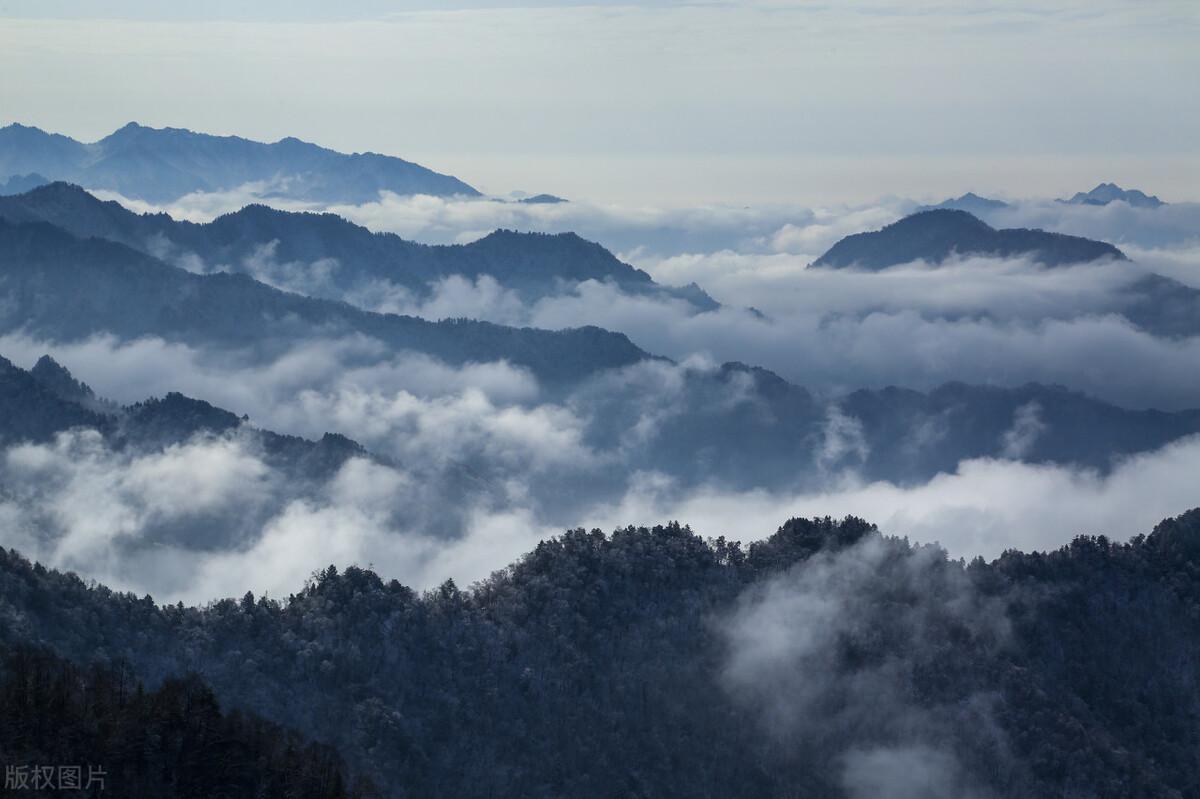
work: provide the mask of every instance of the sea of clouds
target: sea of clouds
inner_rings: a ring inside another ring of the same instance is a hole
[[[614,528],[680,519],[702,534],[749,541],[764,538],[789,516],[857,515],[875,522],[887,533],[944,545],[954,557],[995,556],[1008,548],[1041,549],[1058,546],[1080,533],[1104,533],[1118,539],[1148,531],[1157,521],[1196,505],[1194,476],[1200,468],[1200,440],[1188,438],[1123,461],[1109,472],[1021,462],[1019,446],[993,457],[968,460],[926,482],[907,486],[865,480],[828,451],[855,446],[853,432],[828,420],[825,445],[794,465],[797,472],[821,475],[794,488],[738,489],[643,468],[644,453],[679,402],[670,398],[686,386],[681,367],[654,361],[608,377],[594,388],[601,398],[550,399],[529,374],[503,363],[450,367],[418,355],[381,356],[362,340],[317,341],[298,346],[267,365],[234,365],[205,353],[154,339],[129,342],[98,339],[69,346],[9,337],[0,346],[17,363],[28,367],[46,349],[104,395],[127,402],[177,389],[249,416],[261,428],[318,438],[328,430],[349,435],[380,457],[353,457],[332,475],[300,483],[270,463],[252,429],[202,436],[164,448],[113,447],[92,430],[73,430],[48,443],[15,445],[0,453],[0,542],[44,563],[163,600],[197,602],[251,590],[277,596],[297,590],[316,568],[357,563],[424,589],[451,578],[465,584],[484,577],[568,526]],[[616,397],[633,409],[625,434],[601,448],[586,433],[604,398]],[[1020,436],[1023,413],[1037,423],[1036,409],[1019,409],[1010,433]]]
[[[1132,284],[1151,271],[1200,287],[1200,204],[1177,204],[1155,210],[1033,201],[1016,204],[988,220],[998,225],[1033,225],[1110,240],[1135,260],[1050,270],[1025,260],[961,259],[938,268],[917,262],[874,274],[809,269],[810,262],[842,235],[888,224],[917,206],[897,198],[859,208],[627,208],[574,202],[554,205],[383,195],[377,203],[330,209],[362,224],[428,242],[467,242],[497,227],[581,232],[667,284],[698,283],[724,305],[702,314],[682,300],[631,295],[610,284],[587,282],[529,304],[492,278],[447,277],[421,296],[377,290],[347,300],[373,309],[436,318],[464,316],[549,328],[594,324],[625,332],[640,346],[683,364],[647,363],[599,385],[605,396],[633,397],[636,416],[619,446],[599,449],[586,433],[597,403],[548,396],[529,373],[502,362],[452,367],[423,356],[388,352],[368,338],[312,339],[261,362],[157,340],[48,342],[11,334],[0,341],[0,352],[26,368],[48,351],[104,396],[127,403],[177,390],[248,416],[260,428],[315,438],[330,430],[356,439],[380,458],[353,458],[333,477],[299,491],[274,471],[247,433],[201,438],[160,451],[114,450],[95,434],[77,430],[47,444],[21,444],[2,453],[4,542],[46,563],[165,600],[202,601],[251,589],[277,595],[295,591],[317,567],[356,562],[420,587],[481,578],[567,526],[611,528],[680,519],[703,534],[751,540],[767,536],[788,516],[854,514],[877,522],[885,532],[943,545],[955,556],[996,556],[1006,548],[1043,549],[1094,531],[1122,539],[1194,505],[1200,441],[1186,439],[1125,461],[1108,473],[1023,463],[1018,457],[970,460],[916,487],[866,482],[850,468],[830,475],[819,490],[742,489],[688,484],[639,464],[639,447],[670,414],[683,368],[711,369],[728,359],[765,366],[821,395],[894,384],[925,389],[950,380],[993,384],[1058,383],[1130,407],[1200,408],[1200,338],[1154,336],[1120,316]],[[162,210],[202,221],[261,197],[262,186],[236,192],[189,196]],[[256,275],[293,290],[331,264],[279,265],[265,241]]]

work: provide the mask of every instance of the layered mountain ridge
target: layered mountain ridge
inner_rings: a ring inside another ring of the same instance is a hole
[[[46,222],[14,224],[0,218],[0,263],[7,264],[0,287],[0,295],[9,301],[0,330],[19,331],[60,341],[80,340],[105,331],[130,340],[142,336],[160,336],[185,343],[229,347],[263,347],[292,337],[303,338],[318,330],[327,335],[363,334],[397,349],[427,353],[450,363],[507,360],[549,381],[574,379],[600,369],[629,364],[649,357],[622,335],[592,327],[555,331],[515,328],[467,320],[432,322],[409,316],[372,313],[338,302],[305,297],[277,290],[243,275],[223,273],[196,275],[120,244],[96,238],[79,238]]]
[[[112,201],[101,201],[77,186],[59,182],[43,186],[21,195],[0,198],[0,217],[15,222],[45,221],[82,238],[95,237],[114,241],[144,253],[198,271],[248,274],[278,287],[325,299],[365,299],[399,289],[416,299],[427,296],[437,282],[456,276],[474,280],[487,276],[531,302],[588,280],[615,284],[626,292],[647,296],[684,299],[701,311],[714,309],[718,304],[696,287],[673,288],[656,284],[647,273],[619,260],[607,250],[572,233],[546,234],[498,230],[468,245],[423,245],[389,233],[376,233],[334,214],[282,211],[256,203],[203,224],[175,220],[165,214],[137,214]]]

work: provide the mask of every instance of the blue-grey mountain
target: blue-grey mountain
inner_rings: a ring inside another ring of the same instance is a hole
[[[240,416],[202,401],[174,392],[124,407],[97,397],[89,386],[75,379],[68,370],[46,355],[30,371],[24,371],[0,355],[0,446],[51,441],[55,435],[74,429],[90,429],[102,434],[110,447],[119,450],[131,447],[158,449],[183,443],[199,434],[218,436],[239,431],[254,440],[268,463],[297,479],[326,478],[350,457],[368,455],[358,443],[332,432],[315,441],[259,429]]]
[[[239,274],[196,275],[113,241],[77,237],[44,221],[16,224],[0,219],[0,331],[21,332],[56,341],[77,341],[105,331],[127,340],[150,335],[198,346],[263,349],[319,334],[326,335],[360,334],[374,338],[395,349],[426,353],[452,364],[506,359],[549,381],[570,380],[604,369],[633,363],[648,357],[623,335],[589,327],[552,332],[465,320],[432,322],[412,317],[367,312],[343,303],[286,293]]]
[[[22,194],[52,181],[37,173],[31,173],[22,175],[13,175],[0,184],[0,196],[5,196]]]
[[[967,192],[959,197],[947,199],[935,205],[923,207],[921,210],[948,209],[965,211],[981,218],[991,212],[1002,210],[1011,206],[1003,201],[980,196],[972,192]]]
[[[247,274],[273,285],[310,296],[363,303],[403,288],[416,300],[427,295],[436,282],[457,275],[474,280],[488,275],[529,302],[564,291],[588,279],[613,284],[632,294],[685,299],[699,311],[717,308],[715,301],[696,286],[676,288],[657,285],[647,273],[621,261],[601,246],[570,233],[551,235],[500,230],[467,245],[431,246],[408,241],[390,233],[375,233],[333,214],[293,213],[254,204],[205,224],[176,221],[166,214],[135,214],[114,201],[102,202],[79,187],[56,182],[19,196],[0,198],[0,217],[15,222],[46,221],[78,236],[108,239],[195,271]]]
[[[550,194],[543,193],[519,199],[519,203],[530,204],[558,204],[567,203],[569,200]]]
[[[1156,208],[1166,204],[1156,196],[1148,195],[1137,189],[1126,190],[1113,183],[1101,183],[1088,192],[1078,192],[1069,199],[1060,201],[1072,204],[1095,205],[1103,206],[1115,201],[1124,202],[1133,207],[1146,208]]]
[[[229,191],[253,183],[262,192],[295,199],[327,203],[361,203],[377,200],[383,190],[401,195],[476,196],[479,192],[459,179],[395,157],[370,152],[344,154],[290,137],[269,144],[232,136],[217,136],[176,128],[150,128],[132,122],[95,143],[85,143],[16,123],[0,129],[0,177],[37,173],[54,180],[64,180],[150,202],[168,202],[193,192]]]
[[[953,256],[982,255],[996,257],[1028,257],[1049,267],[1107,259],[1124,260],[1126,255],[1110,244],[1079,237],[1033,229],[995,229],[966,211],[950,209],[920,211],[877,231],[854,234],[840,240],[814,262],[817,267],[876,270],[920,260],[936,264]]]
[[[1000,258],[1025,257],[1050,268],[1103,261],[1128,262],[1127,256],[1111,244],[1079,237],[1028,229],[994,229],[971,214],[961,210],[939,209],[915,213],[878,231],[855,234],[843,238],[813,263],[812,267],[875,271],[918,261],[935,266],[953,258],[974,255]],[[1130,263],[1130,281],[1119,291],[1106,298],[1105,303],[1092,309],[1093,313],[1120,315],[1137,327],[1160,337],[1181,338],[1200,334],[1200,290],[1163,275],[1148,272]],[[955,319],[962,315],[946,309],[940,318]]]

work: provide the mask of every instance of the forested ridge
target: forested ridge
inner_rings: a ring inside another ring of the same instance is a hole
[[[21,796],[89,795],[117,795],[125,799],[210,799],[216,797],[255,799],[364,799],[378,795],[370,784],[349,785],[342,762],[331,748],[307,743],[302,737],[252,715],[222,712],[211,690],[196,676],[166,680],[153,691],[146,691],[124,665],[82,668],[35,647],[8,649],[0,666],[0,752],[7,767],[5,789]]]
[[[702,539],[683,526],[570,532],[544,542],[514,565],[465,591],[450,582],[423,594],[358,567],[325,569],[287,600],[247,596],[198,608],[163,606],[42,568],[9,551],[0,567],[0,633],[7,648],[40,644],[79,663],[123,663],[148,684],[196,671],[225,708],[247,709],[337,748],[355,773],[375,779],[389,796],[860,796],[863,776],[851,765],[916,753],[945,772],[934,795],[1023,796],[1194,796],[1200,789],[1197,678],[1200,674],[1200,513],[1197,509],[1125,544],[1087,535],[1052,553],[1008,553],[992,563],[952,561],[940,550],[882,536],[863,520],[792,519],[765,541],[749,545]],[[864,695],[867,687],[899,689]]]

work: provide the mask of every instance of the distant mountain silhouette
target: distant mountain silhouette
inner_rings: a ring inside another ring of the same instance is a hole
[[[484,322],[453,319],[437,323],[411,317],[370,313],[339,302],[309,298],[271,288],[244,275],[189,273],[118,243],[94,238],[81,239],[46,222],[15,224],[0,219],[0,302],[7,310],[0,325],[4,331],[20,331],[54,340],[78,340],[103,331],[125,338],[153,336],[204,346],[255,347],[317,335],[364,334],[397,349],[426,353],[452,364],[502,359],[527,368],[544,380],[570,380],[610,367],[629,364],[650,357],[622,335],[591,327],[554,331],[511,328]]]
[[[622,335],[592,327],[553,332],[461,320],[435,323],[410,317],[369,313],[342,303],[285,293],[242,275],[189,273],[114,241],[77,237],[46,222],[0,222],[0,333],[18,332],[50,341],[73,341],[107,333],[121,339],[156,336],[217,352],[223,349],[269,353],[314,336],[365,335],[393,349],[424,353],[453,365],[503,360],[528,369],[590,421],[586,440],[603,451],[622,445],[644,412],[645,395],[635,395],[621,377],[604,384],[611,371],[653,358]],[[849,417],[849,427],[861,429],[861,444],[844,448],[849,465],[870,479],[917,481],[954,467],[963,458],[1000,456],[1009,451],[1004,437],[1027,405],[1031,433],[1017,454],[1039,462],[1073,462],[1104,470],[1115,456],[1147,450],[1200,430],[1200,414],[1128,411],[1055,388],[993,389],[967,386],[933,392],[864,392],[826,403],[764,369],[729,363],[717,371],[687,369],[675,407],[629,458],[642,469],[662,471],[688,485],[716,482],[741,488],[788,485],[812,479],[828,436],[831,415]],[[30,419],[28,435],[46,436],[63,429],[46,420],[61,417],[66,426],[112,426],[112,411],[86,401],[91,394],[53,362],[40,362],[19,393],[28,403],[6,408],[11,420]],[[169,396],[126,411],[129,441],[164,442],[202,430],[225,432],[242,424],[238,416],[184,397]],[[1192,297],[1181,301],[1180,319],[1192,325],[1200,308]],[[481,242],[483,253],[519,234],[500,233]],[[614,484],[624,485],[626,461],[615,461]],[[544,236],[533,240],[553,248],[560,237]],[[318,224],[345,224],[333,217],[317,216]],[[939,430],[928,442],[912,431]],[[111,207],[99,203],[97,220]],[[1162,303],[1152,296],[1147,313]],[[1176,295],[1164,282],[1162,293]]]
[[[229,190],[247,183],[261,183],[265,191],[295,199],[328,202],[362,203],[378,199],[380,190],[403,195],[474,196],[480,192],[460,180],[398,158],[374,153],[344,154],[290,137],[268,144],[233,136],[216,136],[175,128],[157,129],[130,123],[97,142],[88,144],[16,123],[0,129],[0,176],[36,172],[56,180],[68,180],[91,188],[113,190],[127,197],[154,202],[168,202],[189,193]]]
[[[56,433],[75,427],[88,427],[105,431],[112,429],[112,420],[77,401],[60,395],[61,383],[53,376],[44,381],[47,370],[43,369],[36,373],[26,372],[0,356],[0,444],[9,444],[22,441],[46,441]]]
[[[543,193],[523,198],[518,201],[527,204],[554,204],[567,203],[567,200],[550,194]]]
[[[185,442],[200,433],[220,435],[240,429],[257,439],[267,462],[296,478],[326,478],[351,457],[368,455],[358,443],[333,432],[316,441],[255,428],[234,413],[175,392],[124,407],[96,397],[91,388],[75,379],[68,370],[46,355],[30,371],[24,371],[0,355],[0,446],[25,442],[42,443],[72,428],[87,428],[99,431],[115,449],[133,445],[155,449]]]
[[[821,469],[851,468],[866,479],[918,485],[939,473],[953,472],[964,458],[1008,457],[1035,463],[1064,463],[1107,471],[1120,457],[1158,448],[1178,438],[1200,432],[1200,411],[1159,412],[1123,409],[1056,386],[1032,384],[1012,389],[951,383],[927,393],[903,389],[862,390],[828,401],[818,401],[808,391],[762,369],[729,362],[716,371],[685,371],[680,403],[643,447],[629,454],[639,468],[656,470],[685,485],[719,484],[740,489],[814,486],[822,477]],[[124,407],[97,397],[60,365],[46,356],[28,373],[0,357],[0,445],[46,441],[74,427],[99,430],[112,447],[165,448],[201,434],[223,435],[235,432],[255,439],[267,463],[298,480],[327,478],[352,456],[380,459],[346,437],[330,432],[316,442],[257,428],[231,411],[174,392]],[[641,412],[639,400],[622,393],[598,394],[584,386],[570,402],[589,416],[588,440],[604,452],[627,446],[626,433]],[[444,491],[446,502],[455,502],[455,492],[483,488],[455,481],[474,479],[470,462],[456,467],[445,484],[430,482],[430,491]],[[831,413],[841,419],[856,441],[841,454],[826,459]],[[621,490],[625,466],[615,462],[617,473],[589,486],[574,486],[571,493]],[[743,398],[729,402],[732,388]]]
[[[21,175],[13,175],[6,181],[0,184],[0,196],[16,195],[25,193],[33,189],[51,182],[50,180],[39,174],[35,173]]]
[[[952,256],[981,255],[1000,257],[1028,256],[1048,266],[1085,262],[1107,258],[1125,260],[1124,254],[1113,245],[1080,237],[1029,229],[995,229],[971,214],[961,210],[939,209],[915,213],[878,231],[850,235],[840,240],[812,264],[818,267],[876,270],[920,260],[936,264]]]
[[[420,298],[430,292],[430,283],[458,274],[473,280],[488,274],[530,302],[586,280],[616,283],[626,292],[686,299],[699,310],[713,310],[718,304],[696,286],[673,288],[656,284],[647,273],[617,259],[605,248],[571,233],[547,234],[500,230],[467,245],[422,245],[389,233],[375,233],[335,215],[288,212],[254,204],[205,224],[177,222],[165,214],[136,214],[113,201],[101,201],[78,186],[57,182],[18,196],[0,197],[0,217],[17,223],[45,221],[79,236],[108,239],[163,259],[193,266],[198,258],[206,270],[248,274],[278,287],[321,298],[342,300],[377,294],[381,282],[394,284]]]
[[[1122,455],[1162,446],[1177,438],[1200,431],[1200,410],[1169,412],[1153,410],[1129,411],[1060,386],[1033,384],[1012,388],[951,382],[926,393],[893,387],[853,392],[839,401],[840,411],[859,422],[869,448],[864,471],[892,480],[917,481],[919,476],[953,471],[963,457],[1008,457],[1033,462],[1073,463],[1106,470]],[[920,443],[931,429],[946,437],[937,443]]]
[[[1155,208],[1166,204],[1156,196],[1148,195],[1139,190],[1134,189],[1126,190],[1113,183],[1101,183],[1088,192],[1079,192],[1069,199],[1060,201],[1072,204],[1097,205],[1106,205],[1115,201],[1122,201],[1134,207],[1149,208]]]
[[[842,239],[812,265],[819,268],[854,268],[876,270],[919,260],[936,265],[953,256],[984,255],[1008,257],[1025,255],[1050,267],[1102,259],[1127,260],[1121,251],[1106,243],[1037,230],[996,230],[966,212],[953,210],[932,210],[917,213],[875,232],[855,234]],[[1097,312],[1119,314],[1136,326],[1154,335],[1168,337],[1186,337],[1200,335],[1200,290],[1165,276],[1142,272],[1131,275],[1132,279],[1119,293],[1114,293],[1107,306],[1096,308]],[[958,318],[954,312],[946,312],[942,318]]]
[[[964,211],[977,216],[1010,207],[1008,203],[998,200],[982,197],[971,192],[969,192],[959,197],[945,200],[935,205],[922,207],[920,210],[949,209]]]

